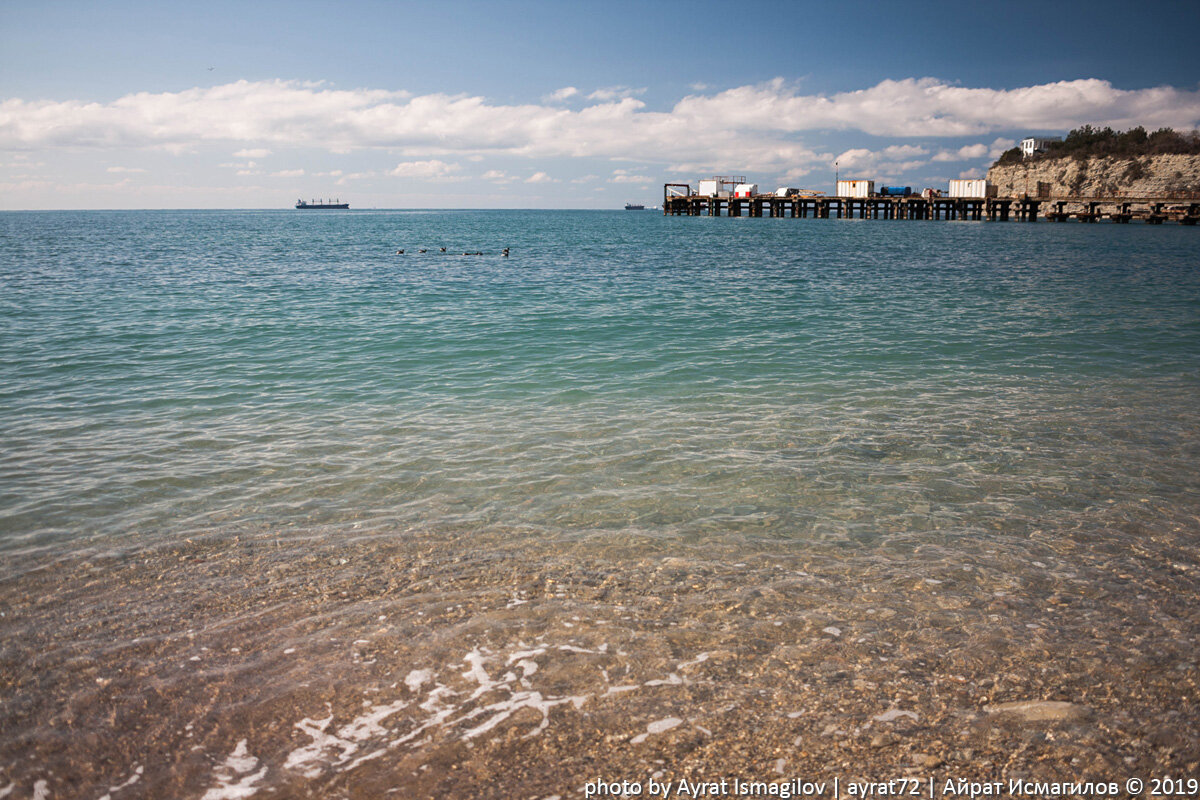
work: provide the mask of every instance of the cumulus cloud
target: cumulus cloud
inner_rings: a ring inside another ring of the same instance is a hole
[[[112,166],[105,169],[109,173],[143,173],[147,171],[142,168],[118,166]]]
[[[1006,151],[1016,146],[1016,140],[1000,137],[993,141],[989,148],[988,155],[991,159],[996,159]]]
[[[549,102],[562,102],[578,95],[579,91],[576,87],[568,86],[559,89],[543,97],[544,101]]]
[[[1016,145],[1015,140],[1001,137],[994,140],[990,145],[982,143],[966,145],[955,150],[942,149],[930,159],[935,162],[954,162],[984,159],[985,157],[991,160],[998,158],[1002,153]]]
[[[688,95],[669,108],[651,111],[637,96],[645,90],[617,86],[596,90],[579,109],[553,104],[496,104],[478,96],[435,94],[414,96],[406,92],[370,89],[343,90],[294,81],[245,81],[178,92],[131,94],[108,103],[11,99],[0,102],[0,150],[29,151],[63,148],[153,148],[179,153],[210,144],[241,146],[237,158],[260,158],[272,148],[318,148],[337,153],[374,149],[402,153],[408,160],[391,171],[397,176],[447,179],[455,160],[478,156],[617,159],[669,165],[669,172],[800,172],[826,166],[832,154],[816,152],[801,141],[807,131],[859,130],[878,136],[933,138],[996,135],[1018,131],[1064,130],[1082,124],[1190,128],[1200,124],[1200,91],[1161,87],[1125,91],[1095,78],[1008,89],[968,88],[929,78],[884,81],[867,89],[833,94],[804,94],[781,79],[706,95]],[[906,150],[843,153],[856,168],[913,163],[929,151],[915,145],[895,145]],[[580,94],[573,86],[553,93],[563,99]],[[248,171],[257,166],[245,163],[233,167]],[[968,145],[972,154],[983,145]]]
[[[615,86],[595,90],[587,96],[587,99],[603,102],[609,102],[638,96],[646,92],[647,88],[633,88],[622,86]]]
[[[558,182],[549,176],[546,172],[538,171],[524,181],[525,183],[532,184]]]
[[[434,179],[446,177],[460,168],[458,164],[450,164],[433,158],[432,160],[405,162],[400,163],[393,169],[387,172],[390,176],[423,179]]]
[[[914,145],[894,145],[877,150],[865,148],[856,148],[845,151],[836,157],[836,166],[840,169],[842,176],[847,178],[870,175],[883,179],[887,179],[911,170],[925,166],[926,160],[919,157],[928,155],[929,149]]]
[[[481,177],[482,179],[497,183],[510,183],[517,179],[502,170],[491,169],[483,173]]]
[[[270,177],[279,177],[283,178],[300,177],[305,175],[305,169],[290,169],[288,170],[283,170],[270,173]]]
[[[375,177],[376,173],[368,171],[363,172],[354,172],[341,175],[335,182],[338,185],[344,186],[353,181]]]
[[[675,113],[699,119],[716,118],[736,112],[745,125],[763,129],[786,130],[825,129],[855,129],[888,136],[962,136],[1018,128],[1035,130],[1073,127],[1085,122],[1123,127],[1140,124],[1192,128],[1200,121],[1200,92],[1164,87],[1123,91],[1100,79],[1081,79],[1006,90],[960,87],[930,78],[887,80],[867,89],[828,95],[801,95],[788,88],[780,78],[761,85],[738,87],[710,97],[688,97],[676,104]]]
[[[626,170],[619,169],[614,171],[613,175],[610,179],[610,183],[640,183],[638,184],[652,183],[654,179],[648,176],[633,174]]]
[[[836,165],[844,169],[869,169],[877,167],[883,160],[926,154],[928,150],[915,146],[900,145],[888,147],[878,151],[865,148],[857,148],[846,150],[835,158]]]
[[[932,157],[932,161],[939,162],[951,162],[971,160],[982,158],[988,155],[989,149],[987,145],[981,143],[961,147],[956,150],[941,150]]]

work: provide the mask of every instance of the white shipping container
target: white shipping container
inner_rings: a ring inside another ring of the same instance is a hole
[[[739,198],[749,198],[758,193],[758,188],[757,184],[745,184],[738,184],[735,189],[734,197]]]
[[[799,195],[800,191],[798,188],[788,187],[780,187],[775,191],[775,196],[780,197],[786,197],[795,195]]]
[[[979,199],[996,196],[997,187],[991,184],[985,179],[951,179],[949,183],[949,196],[953,198],[972,198]]]
[[[724,182],[713,180],[701,180],[699,183],[698,194],[701,196],[717,196],[724,188]]]
[[[874,181],[861,179],[854,179],[850,180],[839,180],[837,183],[837,196],[844,197],[864,198],[869,197],[874,194]]]

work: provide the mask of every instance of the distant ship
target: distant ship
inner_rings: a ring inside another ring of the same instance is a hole
[[[627,203],[624,208],[627,210],[644,210],[644,204],[637,204]]]
[[[296,209],[349,209],[349,203],[341,203],[336,199],[330,202],[312,200],[308,201],[298,200],[295,206]]]

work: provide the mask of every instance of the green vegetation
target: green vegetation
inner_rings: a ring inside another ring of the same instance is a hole
[[[1008,165],[1043,160],[1069,158],[1084,160],[1094,157],[1110,157],[1120,159],[1132,159],[1143,156],[1174,154],[1200,154],[1200,131],[1179,132],[1169,128],[1161,128],[1149,134],[1142,125],[1122,132],[1107,127],[1100,129],[1086,125],[1071,131],[1063,141],[1050,143],[1046,152],[1023,158],[1020,148],[1013,148],[1003,153],[996,162],[996,166]]]

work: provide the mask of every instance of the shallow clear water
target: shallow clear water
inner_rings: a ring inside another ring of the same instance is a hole
[[[185,212],[15,212],[0,215],[0,347],[0,686],[11,699],[0,718],[0,780],[32,795],[38,779],[69,797],[115,788],[141,796],[382,795],[526,796],[531,787],[565,793],[563,757],[589,742],[609,778],[689,763],[776,774],[776,758],[832,770],[842,756],[896,724],[965,773],[1012,745],[1035,763],[1094,763],[1122,770],[1190,762],[1138,743],[1195,729],[1200,631],[1200,237],[1188,227],[662,217],[652,212]],[[1044,698],[1089,703],[1105,723],[1047,739],[997,740],[979,726],[984,704]],[[1066,736],[1079,746],[1075,761],[1045,754]],[[761,727],[762,754],[742,741],[748,718]],[[455,763],[493,781],[463,785]],[[507,774],[513,759],[532,766],[520,780]]]
[[[303,526],[501,526],[538,537],[623,531],[685,537],[882,538],[933,526],[969,534],[1000,520],[1017,527],[1105,502],[1152,494],[1167,513],[1194,500],[1200,344],[1200,275],[1194,231],[1168,228],[664,218],[654,213],[538,212],[83,212],[3,215],[0,395],[0,546],[9,549],[73,547],[95,538],[170,537],[243,522]]]

